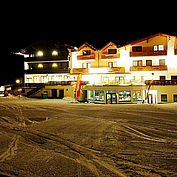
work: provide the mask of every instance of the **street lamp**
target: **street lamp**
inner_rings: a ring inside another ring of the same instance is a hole
[[[16,79],[15,83],[16,81],[16,84],[20,84],[20,79]]]

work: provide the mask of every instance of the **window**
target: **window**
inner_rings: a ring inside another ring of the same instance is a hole
[[[132,51],[135,52],[142,52],[142,46],[134,46],[133,48],[132,46]]]
[[[152,60],[146,60],[146,66],[152,66]]]
[[[119,84],[124,84],[124,77],[115,77],[115,82]]]
[[[164,66],[165,64],[165,59],[160,59],[159,62],[159,66]]]
[[[131,102],[131,91],[119,91],[119,102]]]
[[[102,91],[98,90],[95,90],[95,101],[104,101],[104,91],[100,90]]]
[[[166,76],[160,76],[160,80],[163,81],[167,80],[166,79]]]
[[[173,81],[177,81],[177,76],[171,76],[171,80]]]
[[[108,49],[108,54],[117,54],[117,49]]]
[[[142,66],[142,60],[136,60],[134,61],[133,62],[133,66]]]
[[[113,62],[108,62],[108,67],[113,68]]]
[[[161,94],[161,102],[167,102],[167,94]]]
[[[164,45],[155,45],[153,46],[154,50],[155,51],[163,51],[164,49]]]
[[[82,68],[90,68],[91,67],[91,63],[82,63]]]
[[[87,93],[87,99],[93,101],[93,90],[88,90]]]
[[[141,101],[142,99],[142,94],[140,90],[136,90],[134,91],[133,92],[133,101]]]
[[[174,102],[177,102],[177,94],[176,94],[172,97],[174,97]]]
[[[83,50],[82,53],[82,55],[90,55],[91,54],[91,50]]]

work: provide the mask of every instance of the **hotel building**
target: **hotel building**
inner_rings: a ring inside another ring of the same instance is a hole
[[[38,47],[32,50],[27,50],[23,52],[25,58],[24,67],[25,71],[24,80],[25,86],[23,89],[24,94],[26,94],[30,97],[40,97],[45,94],[49,97],[55,98],[74,97],[75,93],[75,89],[71,86],[71,82],[76,81],[79,74],[82,74],[82,89],[83,93],[80,97],[80,101],[86,101],[96,103],[108,103],[112,104],[123,103],[140,103],[144,102],[156,104],[157,103],[177,102],[177,36],[176,36],[175,36],[160,33],[120,46],[112,42],[109,43],[101,49],[97,49],[86,43],[77,49],[66,46],[61,50],[61,46],[50,47],[44,50]],[[153,80],[150,90],[148,90],[149,84]],[[149,96],[146,101],[147,92]]]

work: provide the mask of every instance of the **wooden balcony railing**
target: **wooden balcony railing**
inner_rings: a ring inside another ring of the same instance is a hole
[[[120,58],[120,53],[116,53],[118,54],[101,54],[101,59],[109,59],[116,58]]]
[[[89,68],[73,68],[72,71],[72,73],[77,74],[84,73],[88,73],[89,72]]]
[[[77,56],[77,60],[86,60],[95,59],[95,54],[90,54],[92,55],[79,55]]]
[[[153,80],[152,86],[153,85],[177,85],[177,80]],[[145,83],[147,85],[149,85],[151,81],[152,80],[146,80]]]
[[[160,66],[134,66],[130,67],[130,71],[166,71],[168,69],[167,66],[168,65],[164,65]]]
[[[109,67],[108,72],[121,72],[122,73],[123,72],[124,74],[125,70],[125,67],[112,67],[114,68],[110,68]]]
[[[165,49],[160,51],[154,51],[152,47],[143,47],[143,51],[141,52],[130,52],[130,57],[146,56],[156,56],[163,55],[167,55],[167,48],[165,45]]]

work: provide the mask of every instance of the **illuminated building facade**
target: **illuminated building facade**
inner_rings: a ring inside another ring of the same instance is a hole
[[[74,97],[74,88],[69,85],[71,81],[76,81],[78,74],[82,74],[82,81],[84,84],[82,85],[83,95],[81,95],[81,100],[98,103],[142,103],[140,102],[156,103],[177,102],[177,37],[170,35],[159,33],[118,47],[115,43],[111,42],[99,50],[86,43],[77,49],[72,48],[68,49],[69,53],[65,59],[59,57],[59,50],[55,49],[50,51],[51,57],[46,57],[42,50],[36,50],[36,58],[34,58],[34,54],[29,54],[25,60],[25,83],[46,83],[45,87],[42,91],[46,91],[47,87],[53,89],[54,87],[63,88],[64,92],[64,96],[69,96]],[[148,90],[149,84],[153,78],[153,83],[151,88],[149,91],[149,96],[148,100],[145,100]]]

